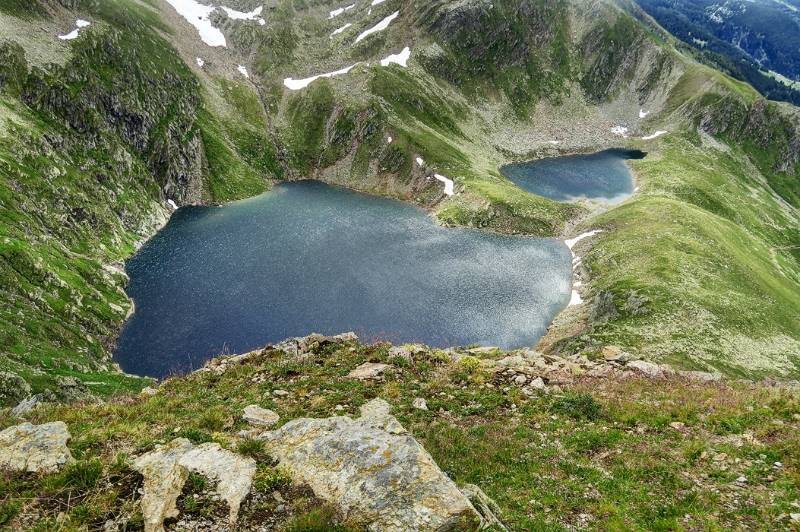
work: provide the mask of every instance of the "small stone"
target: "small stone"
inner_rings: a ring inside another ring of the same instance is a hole
[[[244,408],[243,419],[252,425],[265,427],[269,428],[277,424],[280,418],[278,414],[271,410],[255,405],[249,405]]]
[[[362,380],[374,379],[381,375],[384,372],[391,367],[389,364],[367,362],[362,364],[351,371],[347,376],[347,378],[352,378]]]
[[[790,513],[790,519],[794,522],[800,522],[800,513]]]
[[[424,398],[420,398],[418,397],[413,400],[412,404],[413,408],[421,410],[428,410],[427,403],[425,399]]]
[[[289,392],[281,389],[277,389],[272,391],[272,394],[279,397],[284,397],[289,395]]]
[[[59,421],[38,425],[27,423],[10,427],[0,432],[0,469],[21,472],[52,472],[73,460],[70,452],[66,445],[71,436],[65,423]]]
[[[546,389],[546,385],[541,377],[537,377],[531,381],[529,385],[531,388],[536,390],[543,391]]]
[[[273,491],[272,496],[275,501],[279,503],[285,503],[286,501],[280,492],[276,490],[277,491]]]
[[[527,378],[523,375],[517,375],[513,380],[516,385],[520,386],[524,385],[527,381]]]
[[[736,482],[742,483],[746,483],[747,482],[747,478],[744,476],[739,476],[736,480]]]
[[[681,430],[685,427],[684,423],[680,422],[672,422],[669,426],[676,430]]]
[[[148,386],[148,387],[143,388],[140,393],[140,395],[147,396],[152,396],[157,394],[158,390],[154,388]]]
[[[602,348],[601,354],[606,361],[613,362],[618,362],[623,363],[629,360],[629,355],[623,351],[621,347],[613,345],[609,345]]]

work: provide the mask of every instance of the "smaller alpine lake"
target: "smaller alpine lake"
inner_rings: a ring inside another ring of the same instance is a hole
[[[571,253],[561,240],[500,235],[473,229],[439,227],[423,210],[397,201],[366,195],[312,181],[285,183],[262,195],[221,207],[186,207],[175,212],[166,227],[145,244],[126,265],[130,280],[127,290],[137,307],[120,336],[115,357],[126,372],[157,377],[198,369],[208,359],[225,352],[242,353],[288,337],[354,331],[365,341],[420,342],[439,347],[476,344],[511,348],[535,345],[557,313],[569,303],[571,288]]]
[[[575,155],[546,158],[524,163],[506,165],[501,168],[501,173],[521,188],[529,192],[562,202],[589,199],[614,204],[619,203],[631,196],[634,190],[634,182],[633,177],[625,161],[632,159],[643,159],[646,154],[638,150],[611,149],[587,155]]]

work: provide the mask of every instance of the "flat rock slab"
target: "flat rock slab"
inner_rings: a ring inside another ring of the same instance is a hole
[[[249,493],[257,466],[253,459],[244,457],[223,449],[217,443],[207,443],[194,447],[190,441],[184,438],[178,438],[136,459],[132,466],[144,476],[144,493],[141,503],[146,532],[159,532],[164,530],[163,523],[165,519],[178,516],[176,502],[181,493],[189,472],[197,473],[217,482],[216,490],[220,497],[228,503],[230,511],[229,519],[232,526],[236,523],[241,502]]]
[[[384,372],[391,367],[389,364],[367,362],[362,364],[351,371],[347,376],[349,378],[364,380],[377,378],[379,376]]]
[[[278,414],[271,410],[260,407],[256,405],[248,405],[243,412],[243,419],[251,425],[269,428],[277,424],[280,418]]]
[[[27,423],[10,427],[0,432],[0,469],[13,471],[42,472],[54,471],[73,460],[70,452],[66,444],[71,437],[65,423],[58,421],[39,425]]]
[[[432,458],[389,412],[391,407],[382,399],[376,399],[362,406],[360,419],[341,416],[322,419],[303,418],[292,420],[277,430],[264,433],[260,438],[267,442],[268,450],[292,476],[295,481],[309,485],[316,496],[336,506],[344,516],[377,531],[433,531],[470,528],[480,522],[480,516],[468,499],[437,465]]]

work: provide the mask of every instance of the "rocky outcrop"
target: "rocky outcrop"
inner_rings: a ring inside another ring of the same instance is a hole
[[[216,489],[219,496],[229,504],[229,521],[232,526],[236,523],[241,503],[249,492],[256,469],[255,461],[223,449],[217,443],[206,443],[195,447],[187,439],[179,438],[136,459],[132,466],[144,476],[144,493],[141,503],[146,532],[155,532],[164,530],[163,525],[164,520],[178,515],[176,503],[190,472],[198,473],[218,483]]]
[[[26,398],[30,394],[31,389],[27,382],[21,377],[15,373],[6,371],[0,371],[0,406],[5,405],[12,405]]]
[[[326,336],[314,333],[307,336],[290,338],[273,345],[267,345],[265,348],[238,355],[217,357],[210,360],[197,372],[211,372],[220,374],[237,365],[250,363],[270,354],[279,351],[293,359],[301,361],[313,356],[313,352],[321,347],[332,344],[340,344],[359,340],[353,331],[332,336]]]
[[[617,346],[609,345],[601,350],[601,358],[591,360],[584,355],[557,356],[530,350],[517,351],[499,359],[485,359],[480,361],[484,370],[493,374],[502,381],[522,389],[523,393],[530,395],[537,392],[561,391],[561,386],[571,384],[580,378],[626,378],[631,377],[662,378],[677,376],[690,380],[705,382],[721,380],[721,374],[698,371],[676,371],[671,367],[637,359]]]
[[[366,525],[369,530],[392,531],[420,530],[425,531],[460,529],[478,524],[481,518],[468,499],[437,465],[425,450],[390,413],[390,405],[381,399],[374,399],[361,407],[361,417],[354,419],[344,416],[321,419],[303,418],[292,420],[277,430],[264,433],[260,437],[267,445],[269,451],[297,482],[307,483],[318,497],[336,506],[345,518]]]
[[[58,421],[39,425],[35,425],[28,423],[10,427],[0,432],[0,470],[37,473],[54,471],[73,460],[72,456],[66,445],[71,436],[65,423]]]

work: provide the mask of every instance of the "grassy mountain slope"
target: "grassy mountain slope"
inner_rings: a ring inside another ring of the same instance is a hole
[[[259,461],[254,488],[242,507],[238,524],[243,528],[274,525],[276,530],[363,530],[357,523],[349,523],[271,464],[265,442],[236,435],[248,425],[242,420],[243,407],[255,403],[279,413],[282,423],[298,417],[353,416],[367,400],[378,396],[392,404],[392,412],[457,484],[475,483],[498,503],[501,517],[510,530],[572,530],[793,529],[800,490],[800,403],[792,390],[744,383],[700,383],[678,376],[662,379],[581,377],[558,393],[525,395],[505,372],[492,373],[487,363],[506,354],[497,352],[452,362],[446,352],[416,346],[413,363],[389,354],[390,345],[333,344],[314,341],[302,361],[271,348],[220,373],[212,371],[166,380],[154,395],[120,398],[101,405],[41,407],[29,416],[34,424],[63,419],[74,436],[69,446],[78,461],[61,472],[47,475],[20,474],[0,476],[0,526],[71,530],[102,528],[108,520],[129,531],[141,528],[140,494],[142,477],[130,468],[132,458],[174,438],[185,437],[196,443],[211,441]],[[192,476],[179,501],[182,523],[215,529],[227,519],[227,508],[212,501],[205,478]],[[348,372],[366,360],[391,364],[381,381],[362,381],[346,378]],[[413,398],[426,398],[427,411],[412,407]],[[14,421],[0,416],[0,430]]]
[[[0,45],[3,66],[0,75],[0,144],[3,240],[0,246],[3,296],[0,370],[16,372],[37,392],[49,387],[58,390],[57,376],[73,376],[89,382],[92,392],[104,394],[123,387],[141,387],[142,380],[121,375],[112,365],[110,351],[123,319],[133,309],[123,289],[126,278],[121,264],[143,240],[165,223],[169,209],[166,199],[182,203],[235,199],[265,190],[271,174],[264,148],[264,130],[207,110],[200,83],[159,33],[168,31],[152,8],[136,3],[83,3],[70,6],[94,23],[77,40],[55,44],[55,21],[72,19],[73,15],[58,4],[39,4],[39,10],[14,10],[14,3],[1,3],[3,25],[18,24],[22,32],[44,23],[54,34],[40,36],[29,49],[41,51],[46,60],[61,55],[62,64],[28,60],[22,47],[9,40]],[[17,392],[10,390],[8,400],[18,400]]]

